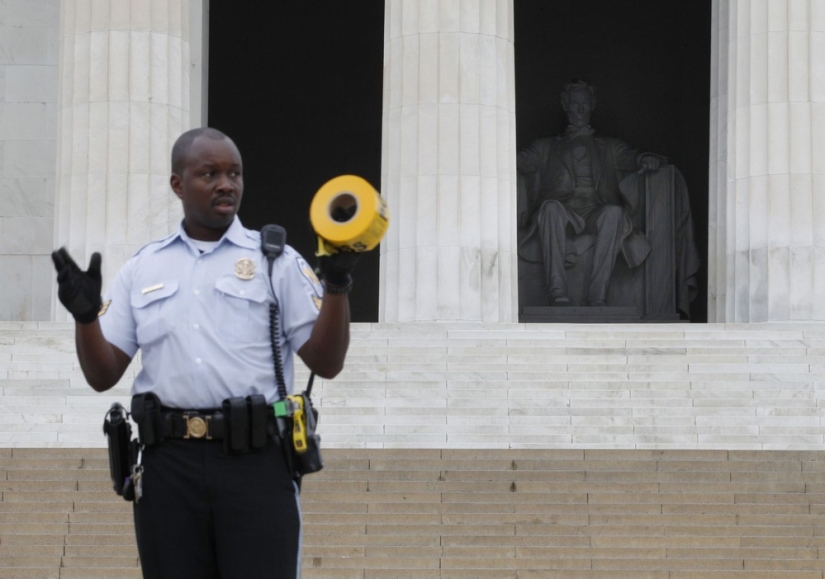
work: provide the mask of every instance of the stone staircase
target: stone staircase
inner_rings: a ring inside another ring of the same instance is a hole
[[[582,448],[746,450],[825,450],[825,323],[749,324],[532,324],[418,323],[414,324],[352,324],[352,341],[344,371],[333,380],[316,380],[312,397],[322,416],[319,428],[326,448],[549,449]],[[139,355],[116,388],[100,395],[89,388],[76,360],[72,324],[53,322],[0,322],[0,447],[100,447],[105,443],[101,431],[102,416],[114,400],[128,405],[131,384],[140,366]],[[310,372],[296,363],[296,386],[303,387]]]
[[[430,324],[354,324],[347,368],[334,380],[318,380],[312,396],[320,410],[326,469],[305,481],[303,579],[825,579],[825,323],[750,324],[628,324],[602,325],[434,323]],[[112,401],[128,402],[129,385],[141,362],[137,358],[120,385],[103,395],[91,392],[78,368],[70,324],[51,322],[0,323],[0,578],[140,578],[129,505],[111,492],[100,424]],[[305,383],[307,371],[297,366],[297,384]]]
[[[140,577],[130,506],[114,494],[108,479],[108,464],[105,449],[18,449],[2,449],[2,501],[0,505],[0,578],[55,578]]]
[[[304,530],[303,579],[825,579],[825,451],[795,451],[642,449],[636,450],[586,449],[325,449],[326,469],[306,479],[303,494]],[[141,577],[128,504],[111,492],[104,449],[6,448],[0,450],[0,579],[21,578],[89,579]]]

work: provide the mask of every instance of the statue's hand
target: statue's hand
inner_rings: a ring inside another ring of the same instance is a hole
[[[654,172],[658,170],[661,164],[660,160],[657,156],[653,155],[645,155],[641,157],[640,162],[641,166],[639,172],[642,173],[650,172]]]

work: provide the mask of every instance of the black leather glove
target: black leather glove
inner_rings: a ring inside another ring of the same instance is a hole
[[[66,249],[62,247],[51,254],[57,272],[58,292],[58,298],[78,323],[85,324],[91,323],[96,320],[102,304],[101,295],[102,282],[101,273],[101,254],[96,252],[92,254],[87,272],[81,271]]]
[[[318,274],[325,282],[327,293],[347,293],[351,288],[352,282],[351,273],[361,256],[361,253],[355,252],[339,252],[328,255],[318,255]]]

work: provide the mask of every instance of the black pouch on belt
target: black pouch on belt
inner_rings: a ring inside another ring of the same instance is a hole
[[[163,441],[161,422],[161,401],[154,393],[145,393],[133,396],[131,404],[131,416],[138,426],[139,437],[140,442],[146,446],[152,446]]]
[[[110,475],[113,484],[113,488],[118,495],[123,496],[124,485],[131,472],[132,461],[131,450],[131,439],[132,431],[125,408],[119,403],[115,402],[105,416],[103,426],[104,433],[107,437]]]
[[[223,401],[222,407],[225,423],[226,421],[224,436],[224,451],[229,454],[245,452],[249,447],[249,413],[246,398],[240,397],[233,397]]]
[[[255,394],[247,397],[246,400],[248,405],[250,421],[249,425],[250,431],[250,447],[254,450],[263,448],[266,444],[268,435],[267,424],[270,409],[264,396],[260,394]]]

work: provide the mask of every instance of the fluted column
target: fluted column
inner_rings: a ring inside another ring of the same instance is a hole
[[[712,119],[711,125],[709,321],[746,322],[825,319],[825,185],[825,2],[805,0],[714,0]]]
[[[190,0],[61,0],[58,118],[58,141],[55,246],[66,245],[84,268],[92,251],[103,253],[104,287],[126,259],[147,242],[167,234],[180,221],[180,204],[169,188],[170,149],[177,136],[190,126]],[[57,307],[54,318],[64,319],[64,311]]]
[[[385,322],[447,320],[509,322],[517,320],[517,270],[515,238],[516,173],[515,168],[515,111],[512,0],[385,0],[385,28],[382,175],[381,191],[388,199],[392,215],[391,226],[381,248],[379,320]]]

